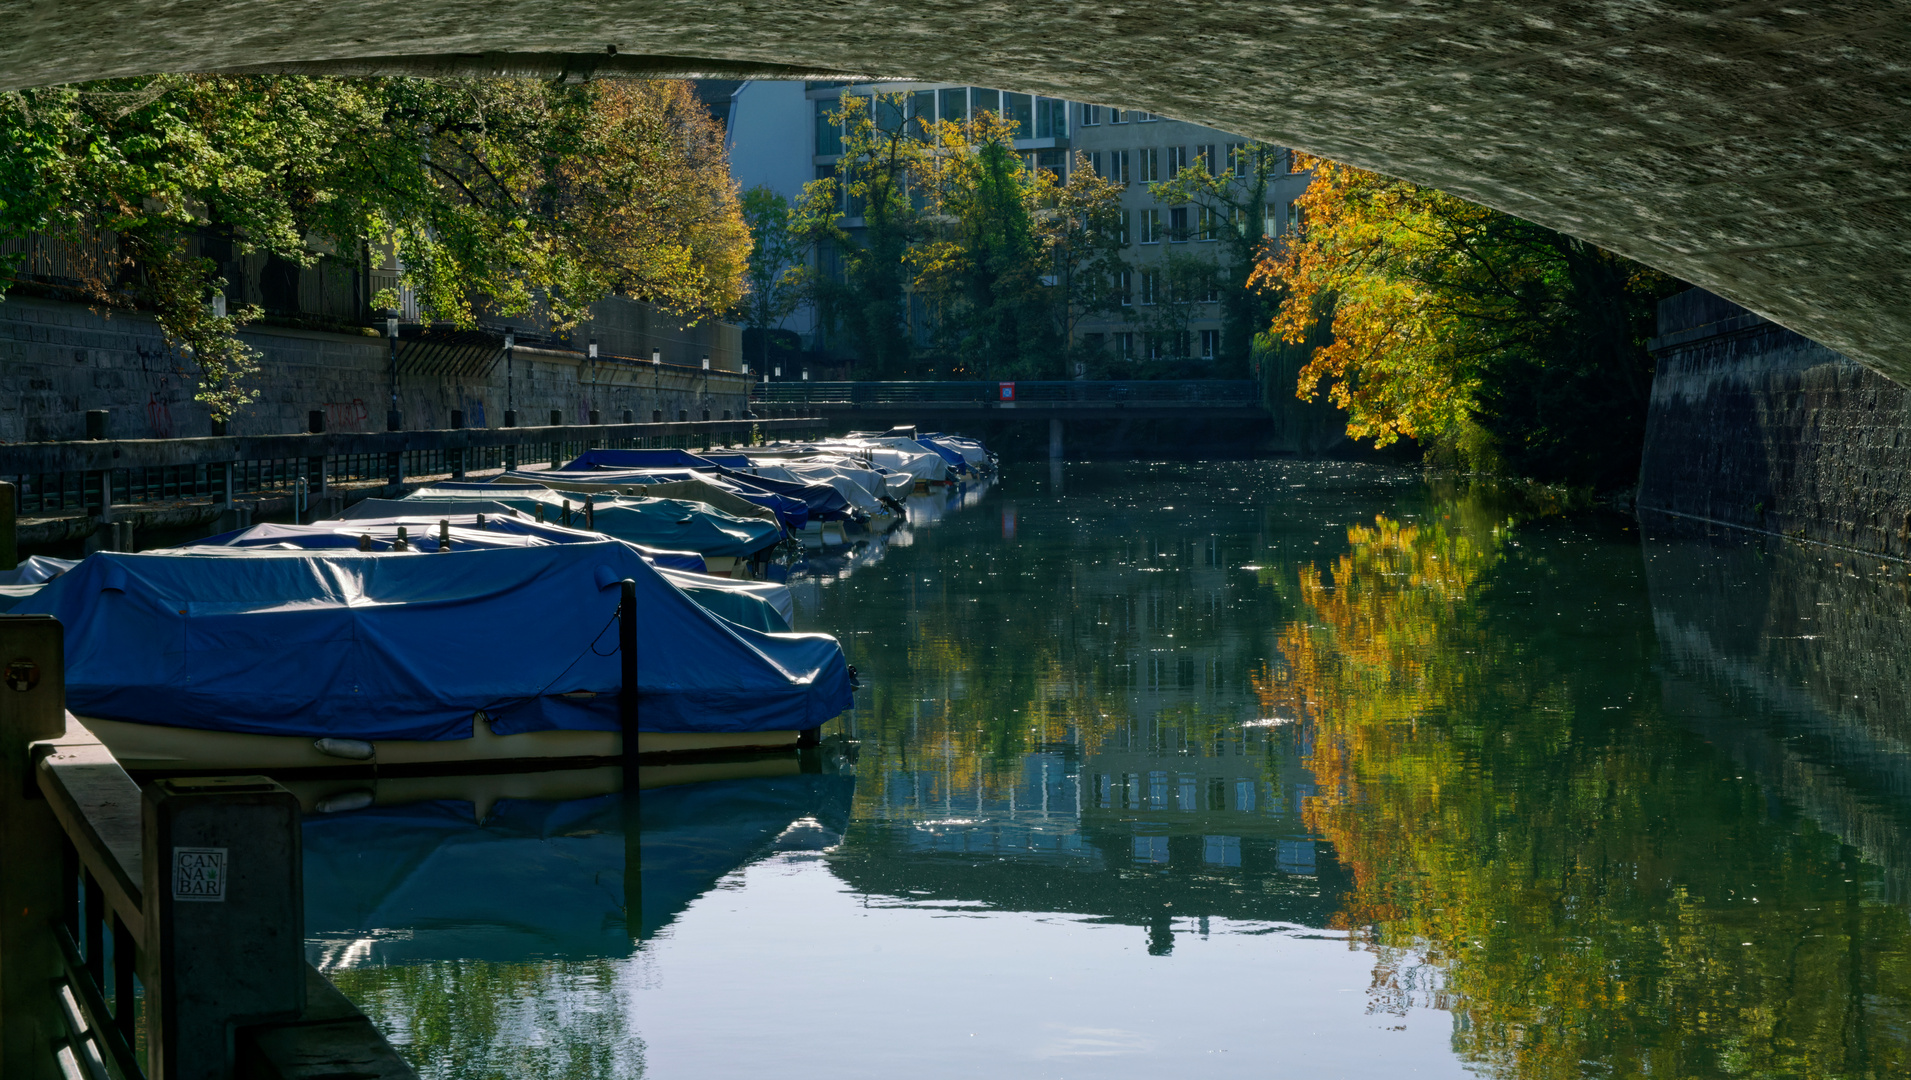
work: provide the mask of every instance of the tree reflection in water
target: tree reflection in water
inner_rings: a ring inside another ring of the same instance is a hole
[[[1403,1009],[1414,989],[1455,1014],[1455,1049],[1499,1076],[1552,1079],[1594,1075],[1883,1077],[1905,1075],[1911,982],[1905,910],[1873,899],[1878,872],[1850,847],[1805,819],[1662,707],[1654,631],[1636,547],[1599,541],[1477,486],[1449,492],[1429,518],[1411,526],[1385,517],[1348,529],[1349,552],[1328,564],[1299,566],[1293,582],[1306,613],[1283,630],[1280,657],[1259,682],[1268,707],[1305,718],[1315,732],[1305,762],[1322,790],[1304,813],[1349,869],[1353,885],[1334,921],[1376,954],[1372,1007]]]

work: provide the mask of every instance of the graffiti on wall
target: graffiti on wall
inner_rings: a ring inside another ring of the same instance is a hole
[[[328,431],[353,430],[364,430],[367,426],[370,416],[368,407],[363,399],[355,398],[348,402],[327,402],[324,406],[326,414],[326,427]]]

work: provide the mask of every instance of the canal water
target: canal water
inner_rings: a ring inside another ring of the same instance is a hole
[[[998,484],[914,499],[910,522],[883,541],[823,551],[792,570],[800,627],[839,634],[865,686],[809,757],[645,771],[633,792],[611,771],[306,790],[309,953],[429,1077],[1691,1077],[1900,1077],[1911,1073],[1911,589],[1905,568],[1815,547],[1649,526],[1506,489],[1345,462],[1014,465]]]

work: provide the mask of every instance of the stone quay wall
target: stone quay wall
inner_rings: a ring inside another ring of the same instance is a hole
[[[85,413],[109,409],[109,438],[166,438],[211,435],[209,410],[194,400],[197,370],[192,361],[168,346],[152,318],[138,314],[97,312],[83,305],[9,295],[0,301],[0,443],[85,439]],[[611,359],[592,365],[580,353],[519,347],[509,368],[501,357],[486,375],[462,378],[404,372],[398,378],[399,407],[407,430],[450,427],[453,410],[462,411],[466,427],[502,427],[508,390],[522,426],[548,424],[555,409],[564,423],[586,424],[594,407],[604,422],[620,421],[627,409],[635,422],[741,418],[747,409],[749,377],[735,372]],[[260,326],[240,335],[263,355],[258,401],[244,408],[226,429],[234,436],[307,432],[310,412],[321,411],[327,431],[385,431],[389,401],[389,343],[375,336]]]
[[[1877,555],[1911,559],[1911,400],[1905,388],[1836,352],[1699,289],[1665,300],[1659,311],[1659,335],[1651,344],[1657,363],[1643,451],[1638,500],[1641,509],[1835,545]]]

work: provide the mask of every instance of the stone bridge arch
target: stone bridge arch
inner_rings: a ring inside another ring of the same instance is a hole
[[[1904,383],[1911,383],[1911,269],[1907,269],[1907,149],[1911,144],[1911,21],[1893,0],[1853,0],[1839,5],[1708,0],[1166,0],[1051,3],[1034,0],[326,0],[216,0],[188,5],[159,0],[4,0],[0,5],[0,89],[165,71],[275,71],[342,74],[707,75],[795,77],[849,73],[968,82],[1141,108],[1293,146],[1441,188],[1597,243],[1708,288]]]

